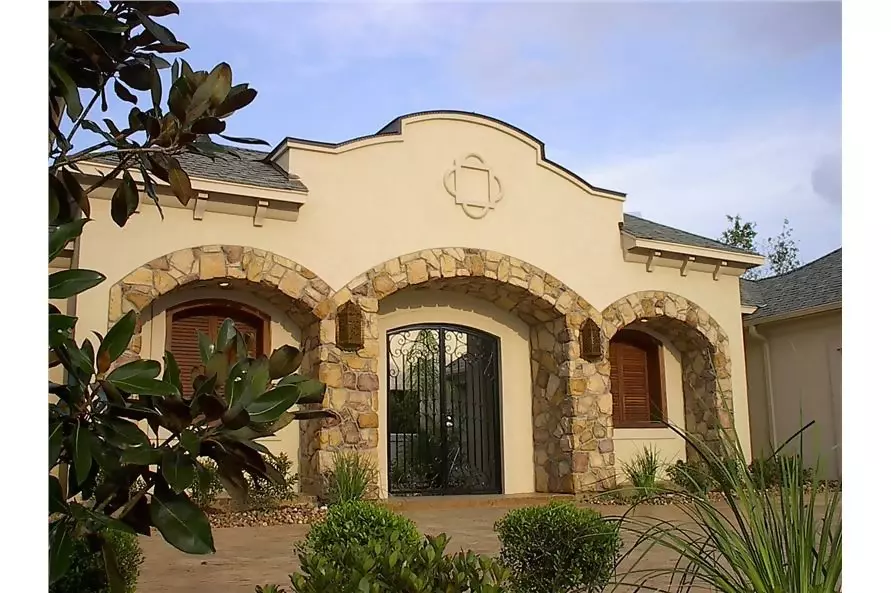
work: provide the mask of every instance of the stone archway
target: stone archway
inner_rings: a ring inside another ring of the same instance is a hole
[[[685,297],[662,291],[642,291],[625,296],[604,309],[602,329],[604,339],[608,341],[621,329],[644,323],[673,344],[681,354],[685,428],[708,443],[713,443],[720,439],[722,430],[732,434],[733,424],[732,380],[729,338],[718,322],[703,308]],[[688,458],[695,457],[695,452],[688,446]],[[609,384],[608,364],[603,379]]]
[[[492,250],[465,248],[438,248],[419,251],[388,260],[356,277],[317,309],[325,317],[320,326],[320,378],[329,385],[328,405],[340,413],[344,421],[337,427],[316,426],[309,453],[314,474],[320,475],[331,465],[334,452],[345,447],[359,451],[376,460],[379,443],[378,393],[381,382],[378,373],[379,350],[378,307],[380,300],[400,290],[425,289],[455,291],[486,300],[524,320],[530,326],[531,342],[530,362],[533,382],[534,460],[536,490],[543,492],[574,492],[614,484],[611,442],[604,444],[610,411],[603,400],[609,399],[608,385],[599,380],[598,366],[581,360],[579,349],[579,328],[588,317],[601,324],[601,314],[567,285],[532,264]],[[356,302],[364,312],[365,346],[356,352],[343,352],[336,346],[335,317],[337,308],[348,301]]]
[[[159,297],[176,290],[195,287],[219,285],[220,280],[259,296],[281,311],[303,331],[304,367],[317,373],[319,318],[315,309],[331,295],[332,291],[325,281],[306,268],[289,259],[268,251],[245,246],[227,245],[205,245],[179,250],[154,259],[138,267],[111,286],[109,296],[108,323],[110,327],[129,311],[135,311],[140,314]],[[139,357],[142,347],[142,324],[146,320],[140,319],[137,330],[119,364]]]

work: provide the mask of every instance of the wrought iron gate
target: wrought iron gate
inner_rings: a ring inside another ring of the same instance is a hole
[[[447,325],[414,325],[387,332],[388,381],[387,390],[388,461],[389,491],[393,495],[430,494],[480,494],[501,492],[501,426],[499,405],[500,379],[498,338],[466,327]]]

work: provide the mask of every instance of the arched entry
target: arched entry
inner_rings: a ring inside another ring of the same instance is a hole
[[[500,399],[500,359],[498,338],[485,332],[462,326],[446,324],[424,324],[401,327],[387,333],[387,449],[389,490],[391,494],[475,494],[500,493],[502,489]]]

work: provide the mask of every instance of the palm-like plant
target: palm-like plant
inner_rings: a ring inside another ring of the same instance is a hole
[[[638,556],[617,579],[617,585],[631,585],[634,591],[713,591],[721,593],[827,593],[840,591],[842,554],[840,493],[831,491],[819,497],[817,487],[810,488],[800,465],[801,455],[780,459],[780,483],[778,492],[762,488],[751,471],[736,471],[746,467],[743,452],[734,436],[725,433],[717,445],[708,446],[696,436],[671,426],[701,457],[717,481],[718,502],[703,494],[686,494],[679,506],[687,519],[685,523],[663,521],[634,517],[630,510],[622,518],[623,527],[637,538],[619,562]],[[678,556],[675,565],[657,569],[637,569],[640,559],[658,545]],[[802,429],[785,444],[798,437],[800,450]]]

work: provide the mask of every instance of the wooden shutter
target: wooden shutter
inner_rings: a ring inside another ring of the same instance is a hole
[[[266,321],[261,317],[235,304],[231,305],[211,303],[191,303],[168,312],[167,348],[174,356],[180,369],[184,395],[191,395],[193,388],[192,382],[201,371],[203,364],[201,358],[198,337],[199,331],[214,340],[223,321],[227,318],[234,320],[237,329],[244,334],[249,346],[248,350],[252,358],[264,354],[265,348]]]
[[[647,426],[659,420],[663,415],[662,375],[659,357],[659,344],[653,338],[639,332],[623,331],[616,335],[610,345],[611,385],[614,407],[613,412],[614,426],[621,427]]]

